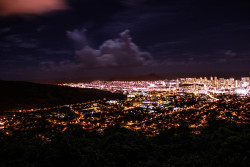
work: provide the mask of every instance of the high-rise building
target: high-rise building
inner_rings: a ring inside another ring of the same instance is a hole
[[[179,89],[179,80],[177,78],[176,83],[176,89]]]

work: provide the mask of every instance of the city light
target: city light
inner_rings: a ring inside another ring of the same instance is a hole
[[[148,135],[156,135],[162,130],[181,126],[180,122],[186,122],[191,129],[193,129],[193,133],[197,134],[199,130],[207,125],[209,119],[220,119],[234,122],[239,124],[243,124],[247,123],[249,119],[247,115],[250,107],[249,96],[249,86],[242,89],[242,83],[249,82],[250,77],[245,77],[242,81],[240,80],[211,77],[211,79],[203,78],[181,78],[174,80],[144,81],[97,81],[81,83],[65,83],[59,85],[66,86],[93,89],[99,89],[117,93],[121,93],[125,95],[125,99],[113,99],[107,100],[106,98],[82,103],[62,105],[58,106],[43,108],[34,108],[26,110],[17,110],[16,114],[0,117],[2,128],[9,128],[10,125],[18,127],[22,121],[30,117],[38,119],[46,116],[46,120],[54,126],[64,126],[60,131],[65,131],[68,125],[80,125],[83,129],[94,130],[101,133],[108,127],[118,125],[125,128],[144,133]],[[26,117],[19,114],[27,113]]]

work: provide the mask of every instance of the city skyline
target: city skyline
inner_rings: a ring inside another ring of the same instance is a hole
[[[27,115],[25,117],[20,113],[25,113],[32,117],[37,117],[41,114],[47,115],[47,121],[55,125],[64,126],[64,128],[56,129],[62,132],[66,130],[68,125],[80,125],[83,129],[96,131],[102,134],[108,127],[118,126],[138,132],[144,133],[149,136],[157,135],[163,130],[180,127],[178,126],[183,126],[183,121],[187,123],[192,133],[197,134],[208,125],[209,120],[224,120],[246,126],[249,122],[248,113],[249,109],[250,85],[250,77],[243,77],[239,80],[232,78],[219,78],[215,76],[209,78],[205,77],[195,78],[180,78],[173,80],[139,81],[99,81],[76,83],[69,83],[59,84],[60,88],[91,90],[98,90],[111,93],[119,94],[123,96],[105,98],[101,97],[87,101],[77,101],[77,103],[71,103],[67,100],[64,104],[35,107],[20,105],[19,107],[6,110],[6,113],[0,116],[0,129],[8,129],[10,124],[17,127],[20,123],[14,119],[26,119]],[[8,112],[13,114],[8,116]]]
[[[99,81],[72,83],[63,83],[58,85],[65,86],[75,87],[79,88],[98,89],[104,90],[112,92],[117,92],[129,95],[133,91],[137,92],[141,92],[145,91],[152,92],[156,91],[165,92],[181,92],[196,93],[207,94],[211,93],[221,95],[219,94],[226,95],[237,95],[250,96],[250,77],[241,77],[241,79],[229,78],[219,78],[216,76],[212,76],[208,78],[207,77],[191,78],[180,78],[169,80],[167,79],[151,81],[147,80],[141,81],[115,81],[117,80],[111,81]]]

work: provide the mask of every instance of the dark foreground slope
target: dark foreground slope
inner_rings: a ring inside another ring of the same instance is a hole
[[[198,135],[190,133],[190,129],[183,127],[167,130],[154,137],[150,137],[122,128],[111,127],[110,129],[105,130],[103,134],[99,134],[95,132],[90,132],[84,131],[80,126],[70,127],[65,131],[57,133],[49,126],[42,131],[34,130],[14,130],[9,129],[13,136],[6,136],[0,129],[0,158],[1,166],[9,166],[13,167],[28,166],[39,167],[48,166],[52,167],[61,166],[88,167],[249,167],[250,159],[249,140],[250,142],[249,126],[239,126],[228,123],[213,122]],[[50,134],[50,131],[53,132],[50,138],[52,141],[43,143],[36,140],[40,132],[43,135]]]
[[[56,105],[69,104],[94,100],[106,98],[107,99],[120,99],[125,97],[121,94],[117,94],[105,91],[93,89],[87,89],[75,88],[53,85],[38,84],[26,82],[2,81],[0,81],[0,112],[10,110],[25,109],[41,107],[54,106]]]

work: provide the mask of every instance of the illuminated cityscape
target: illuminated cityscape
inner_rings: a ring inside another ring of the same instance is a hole
[[[51,123],[55,127],[59,126],[61,131],[65,131],[68,125],[80,125],[83,129],[94,130],[101,133],[105,129],[111,126],[119,126],[136,131],[144,133],[148,135],[156,135],[161,131],[186,124],[192,129],[193,133],[198,133],[207,124],[210,119],[219,119],[237,123],[238,124],[245,124],[249,123],[250,96],[250,77],[244,77],[240,80],[211,77],[210,79],[204,78],[180,78],[176,80],[144,81],[96,81],[85,83],[77,83],[59,84],[65,86],[95,89],[100,89],[118,93],[123,93],[127,97],[123,100],[107,100],[105,99],[82,103],[65,105],[48,108],[44,108],[25,110],[20,110],[21,113],[28,113],[24,115],[16,113],[9,116],[5,115],[1,116],[1,129],[4,123],[7,130],[10,125],[19,128],[20,122],[26,119],[27,115],[32,118],[39,118],[45,115],[47,121]],[[12,132],[5,131],[10,134]]]
[[[205,77],[204,78],[200,77],[201,78],[181,78],[174,80],[147,81],[96,81],[88,83],[80,83],[74,84],[76,83],[61,84],[61,85],[74,87],[85,88],[92,88],[106,90],[113,92],[123,92],[121,93],[132,95],[136,92],[140,93],[153,91],[178,92],[197,93],[201,93],[224,94],[234,94],[250,96],[250,77],[242,77],[240,81],[233,78],[226,79],[222,78],[212,77],[209,78]]]

